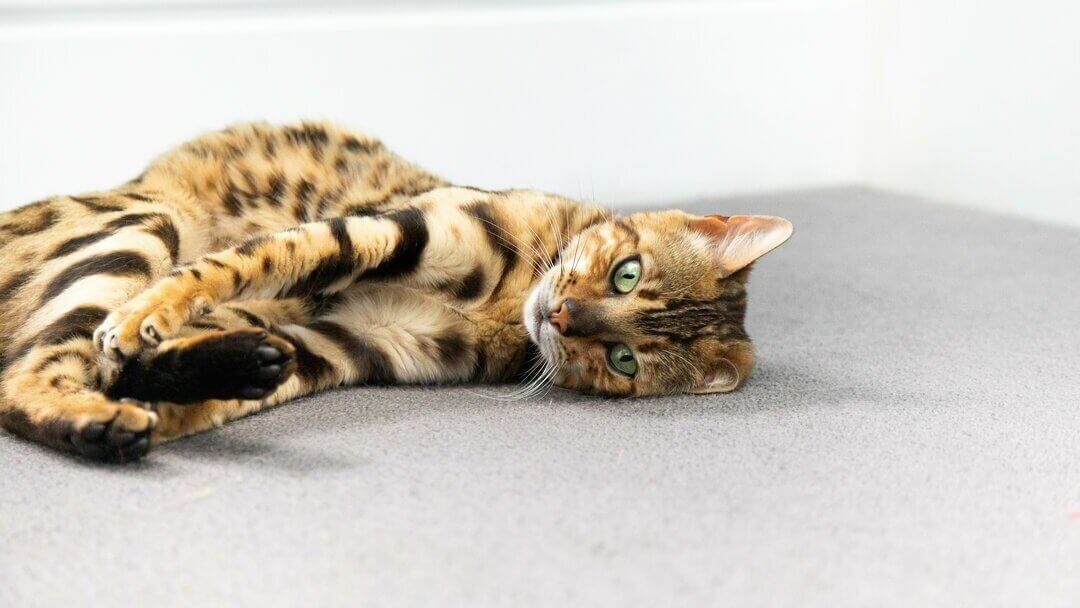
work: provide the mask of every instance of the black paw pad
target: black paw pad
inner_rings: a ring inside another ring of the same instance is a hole
[[[116,462],[127,462],[139,460],[149,452],[151,427],[141,431],[126,429],[116,420],[88,424],[81,429],[72,432],[69,439],[76,451],[84,456],[97,460]]]
[[[119,379],[108,391],[110,398],[129,397],[145,401],[164,401],[181,404],[216,399],[237,399],[256,400],[266,398],[282,383],[290,377],[296,368],[293,347],[287,342],[264,331],[239,330],[210,335],[187,346],[162,353],[146,363],[133,362],[124,368]]]

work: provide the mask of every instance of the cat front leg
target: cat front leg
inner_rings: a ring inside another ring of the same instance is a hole
[[[458,207],[406,207],[383,215],[339,218],[301,225],[269,236],[253,239],[236,247],[206,256],[160,281],[108,317],[95,333],[95,342],[111,359],[122,360],[173,337],[182,326],[220,303],[245,299],[315,297],[337,293],[360,281],[377,281],[425,287],[470,281],[479,270],[481,291],[485,288],[483,277],[498,277],[507,261],[487,236],[489,228],[466,210]]]
[[[152,435],[155,442],[194,434],[301,396],[333,387],[363,384],[434,384],[486,379],[484,362],[495,359],[479,355],[481,336],[474,321],[437,298],[396,286],[357,286],[345,291],[332,305],[309,318],[289,318],[267,313],[266,302],[249,302],[221,307],[205,319],[224,329],[211,329],[187,334],[195,325],[184,328],[185,337],[174,339],[126,363],[121,379],[107,392],[115,398],[134,397],[154,402],[158,420]]]

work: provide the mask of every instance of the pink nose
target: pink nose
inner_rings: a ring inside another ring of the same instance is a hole
[[[561,333],[565,333],[569,326],[570,318],[570,312],[565,300],[557,307],[553,307],[549,312],[549,322]]]

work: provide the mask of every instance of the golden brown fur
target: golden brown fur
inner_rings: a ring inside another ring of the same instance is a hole
[[[748,264],[788,237],[791,226],[779,218],[694,216],[672,211],[621,217],[562,197],[528,190],[491,191],[452,185],[397,157],[374,139],[313,122],[290,126],[244,125],[202,137],[155,160],[140,177],[112,191],[47,199],[0,216],[0,304],[0,351],[4,365],[0,420],[7,429],[50,445],[100,458],[120,460],[140,458],[153,442],[197,432],[306,393],[346,384],[496,382],[512,379],[533,365],[536,380],[596,393],[617,395],[732,390],[753,367],[752,348],[743,328]],[[629,294],[611,292],[612,266],[628,255],[641,262],[641,280]],[[633,349],[639,369],[631,378],[610,366],[612,344]],[[537,358],[528,337],[540,344]]]

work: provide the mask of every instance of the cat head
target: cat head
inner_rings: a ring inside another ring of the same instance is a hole
[[[559,261],[542,276],[524,305],[524,324],[545,360],[557,369],[554,384],[579,391],[611,395],[633,395],[729,392],[745,381],[754,364],[754,352],[744,326],[747,280],[751,263],[787,240],[794,230],[787,219],[769,216],[697,216],[678,211],[639,213],[599,224],[582,231],[564,247]]]

